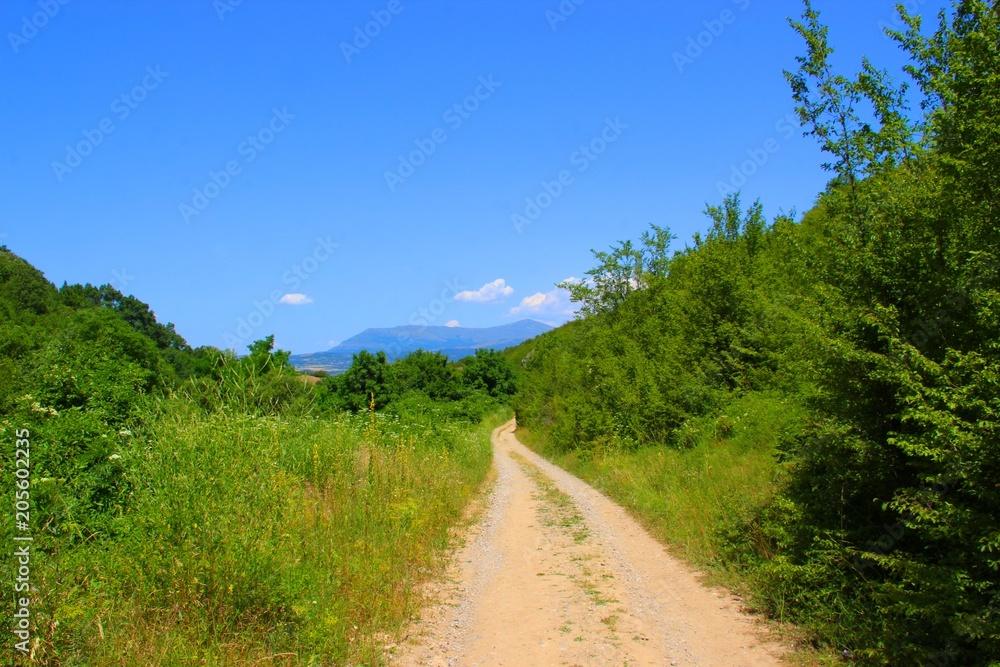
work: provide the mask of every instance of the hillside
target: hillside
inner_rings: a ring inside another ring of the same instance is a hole
[[[1000,181],[1000,142],[997,138],[1000,15],[982,3],[963,3],[932,37],[897,35],[924,94],[919,118],[902,106],[903,88],[872,68],[854,80],[828,74],[826,31],[810,11],[795,25],[811,49],[790,79],[799,114],[833,160],[834,177],[806,215],[766,217],[759,201],[744,207],[738,193],[707,209],[710,227],[677,252],[669,253],[670,231],[659,227],[596,255],[590,281],[572,287],[585,317],[504,353],[520,375],[515,408],[521,439],[629,507],[676,552],[728,579],[759,611],[807,629],[811,641],[861,665],[1000,665],[1000,438],[1000,226],[996,204]],[[877,123],[854,110],[859,97],[878,110]]]
[[[388,414],[369,414],[364,369],[308,384],[287,363],[287,353],[273,349],[273,335],[254,342],[245,357],[212,348],[192,349],[170,323],[161,323],[147,304],[108,285],[54,285],[27,261],[0,244],[0,455],[11,464],[11,482],[0,489],[0,498],[13,519],[0,524],[0,539],[23,549],[0,554],[0,567],[21,573],[24,592],[4,605],[4,617],[24,619],[3,651],[3,665],[203,664],[236,667],[252,665],[381,664],[382,640],[419,611],[421,581],[436,571],[450,533],[489,469],[491,428],[510,418],[503,387],[493,381],[500,355],[481,353],[459,372],[432,354],[402,361],[389,373],[407,392]],[[334,380],[357,380],[358,396]],[[356,414],[342,407],[350,397]]]
[[[374,353],[384,351],[388,359],[392,361],[418,349],[431,352],[439,352],[453,361],[475,353],[475,349],[490,348],[501,350],[519,344],[552,329],[549,325],[536,321],[525,319],[510,324],[483,328],[432,326],[403,326],[387,328],[370,328],[323,352],[292,355],[289,360],[298,370],[323,370],[334,374],[343,372],[350,366],[354,355],[364,350]]]

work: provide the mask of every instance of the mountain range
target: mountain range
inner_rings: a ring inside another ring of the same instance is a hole
[[[326,351],[292,355],[289,360],[297,370],[322,370],[332,374],[343,372],[350,366],[354,354],[364,350],[374,353],[382,350],[391,361],[418,349],[442,353],[453,361],[472,354],[479,348],[491,348],[499,350],[518,344],[552,329],[549,325],[533,320],[525,319],[510,324],[484,328],[433,326],[400,326],[388,328],[369,328]]]

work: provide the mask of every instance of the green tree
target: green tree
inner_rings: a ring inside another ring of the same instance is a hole
[[[353,355],[351,366],[342,374],[331,379],[335,392],[344,408],[353,412],[359,412],[368,410],[372,401],[376,410],[386,407],[399,392],[392,367],[383,351],[373,354],[365,350]]]
[[[923,663],[955,646],[960,664],[985,665],[1000,658],[1000,628],[995,611],[1000,600],[996,553],[1000,550],[1000,497],[992,480],[1000,478],[997,426],[998,404],[997,282],[996,178],[1000,145],[996,141],[999,18],[994,3],[961,1],[930,38],[919,34],[919,20],[902,13],[909,30],[894,35],[915,61],[909,70],[925,93],[924,118],[901,130],[901,115],[876,115],[880,129],[845,132],[832,141],[820,121],[814,125],[825,149],[843,157],[834,167],[844,185],[831,188],[820,203],[830,212],[827,234],[834,253],[818,275],[830,288],[816,379],[821,391],[811,399],[817,418],[787,449],[798,461],[788,496],[804,528],[787,547],[793,582],[805,590],[818,567],[869,607],[869,620],[853,619],[858,656],[877,664]],[[820,91],[816,104],[804,102],[799,81],[792,81],[802,117],[817,117],[816,109],[846,109],[843,92],[867,95],[876,110],[885,101],[858,82],[838,82]],[[805,25],[799,26],[813,54],[824,52],[825,30],[807,2]],[[912,161],[891,158],[908,151],[910,133],[923,135],[925,150]]]
[[[487,348],[481,348],[476,350],[474,355],[465,358],[461,363],[462,368],[461,379],[463,384],[468,388],[474,391],[480,390],[484,391],[494,398],[503,399],[509,398],[516,390],[516,380],[514,372],[506,358],[500,353],[495,350]]]
[[[74,308],[81,308],[91,306],[108,308],[118,313],[122,319],[136,330],[151,339],[159,349],[191,350],[188,344],[176,331],[172,323],[162,324],[158,322],[153,312],[147,304],[132,296],[126,296],[111,285],[94,286],[89,283],[85,285],[64,285],[60,290],[60,297],[63,302]]]
[[[802,21],[790,20],[790,24],[806,43],[806,55],[795,57],[800,66],[796,72],[784,72],[791,87],[797,114],[808,135],[816,136],[823,151],[831,154],[835,161],[823,164],[826,169],[835,171],[847,185],[853,201],[856,185],[860,179],[890,170],[912,156],[916,148],[913,138],[914,131],[905,102],[907,85],[896,85],[886,71],[875,68],[867,58],[863,58],[861,72],[853,79],[834,73],[828,59],[834,52],[828,41],[828,28],[819,21],[819,12],[812,7],[811,0],[805,0]],[[870,114],[863,114],[861,108],[866,103]]]
[[[581,314],[585,315],[611,311],[624,301],[633,292],[648,287],[651,281],[666,275],[669,268],[668,248],[674,237],[667,228],[651,225],[651,230],[643,233],[639,245],[635,245],[629,240],[620,242],[609,251],[591,251],[600,264],[586,273],[590,278],[583,280],[570,280],[559,283],[557,287],[568,290],[571,301],[581,303]]]
[[[4,245],[0,245],[0,317],[0,322],[17,322],[33,316],[44,315],[56,309],[58,304],[58,298],[52,285],[45,279],[43,274],[11,251]]]
[[[459,398],[461,388],[453,368],[449,366],[447,357],[441,353],[416,350],[393,362],[392,367],[399,392],[418,391],[435,400],[447,400]]]
[[[242,361],[253,368],[256,373],[262,375],[271,372],[294,371],[289,361],[290,352],[274,349],[274,334],[253,342],[247,347],[250,352]]]

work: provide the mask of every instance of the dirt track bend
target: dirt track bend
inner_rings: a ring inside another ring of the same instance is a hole
[[[515,438],[513,420],[493,431],[497,479],[486,509],[453,559],[448,581],[430,586],[428,593],[433,601],[400,644],[392,648],[391,664],[401,667],[470,667],[474,665],[529,667],[564,665],[568,667],[669,665],[778,666],[781,648],[767,640],[727,594],[702,587],[696,574],[672,557],[620,507],[582,481],[534,454]]]

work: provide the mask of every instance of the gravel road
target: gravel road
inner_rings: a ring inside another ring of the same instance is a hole
[[[446,580],[428,586],[429,605],[401,642],[391,648],[390,663],[399,667],[543,666],[556,665],[572,667],[640,665],[761,666],[779,665],[782,649],[745,615],[727,593],[702,586],[698,575],[667,552],[625,510],[581,480],[536,455],[515,439],[513,420],[493,431],[496,481],[482,513],[455,554]]]

